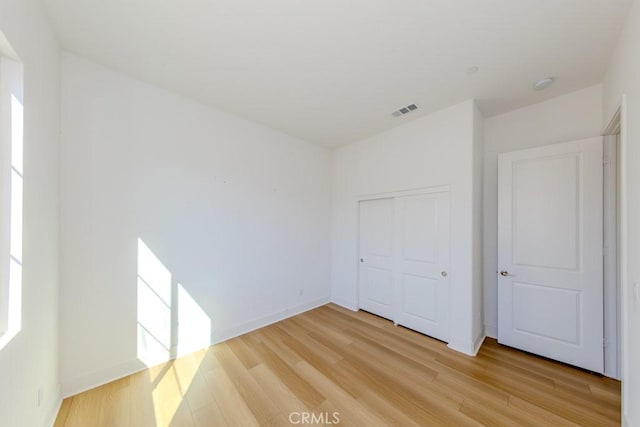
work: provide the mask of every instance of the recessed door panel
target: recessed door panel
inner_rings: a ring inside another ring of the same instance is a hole
[[[517,282],[513,281],[513,326],[516,331],[538,337],[554,340],[564,343],[576,345],[580,345],[580,300],[581,292],[557,287]]]
[[[422,197],[424,198],[412,198],[404,201],[405,207],[404,212],[405,214],[403,228],[403,259],[434,264],[438,262],[438,198]]]
[[[578,269],[579,253],[579,228],[580,221],[579,212],[580,176],[580,153],[571,153],[565,156],[517,161],[513,163],[514,194],[514,264],[535,267],[574,270]]]
[[[402,274],[402,304],[401,311],[406,316],[411,316],[431,322],[437,322],[437,317],[438,280],[426,277],[407,274]]]
[[[391,270],[368,266],[365,268],[366,290],[366,294],[371,301],[378,304],[389,305],[393,298],[393,290],[391,284],[393,280],[393,273]]]

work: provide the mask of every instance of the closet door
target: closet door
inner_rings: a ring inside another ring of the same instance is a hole
[[[359,285],[359,304],[360,308],[383,317],[393,320],[394,275],[393,270],[394,259],[393,248],[394,235],[393,206],[393,199],[380,199],[360,202],[360,254]]]
[[[448,341],[449,289],[450,235],[449,192],[395,198],[394,267],[396,314],[395,322],[399,324],[444,341]]]

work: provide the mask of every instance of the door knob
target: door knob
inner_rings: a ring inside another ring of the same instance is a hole
[[[511,276],[508,271],[504,270],[502,271],[500,271],[500,275],[504,277]]]
[[[447,277],[448,273],[446,271],[442,271],[441,273],[442,277]]]
[[[362,258],[360,258],[360,262],[363,263],[364,261],[364,259]]]

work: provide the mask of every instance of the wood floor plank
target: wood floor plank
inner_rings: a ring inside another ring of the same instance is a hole
[[[151,393],[156,423],[157,425],[176,426],[174,425],[187,426],[193,426],[193,421],[192,416],[184,397],[184,391],[181,385],[180,371],[176,371],[176,364],[181,365],[186,362],[183,360],[174,360],[163,365],[151,368]]]
[[[497,344],[497,340],[487,339],[476,358],[452,351],[444,343],[399,326],[369,313],[351,311],[331,303],[297,316],[65,399],[56,420],[55,427],[80,426],[274,426],[291,425],[290,414],[306,414],[326,423],[335,411],[342,425],[401,426],[557,426],[620,426],[620,382]]]
[[[289,365],[274,352],[263,342],[261,346],[256,347],[260,354],[261,358],[269,369],[276,374],[280,381],[290,390],[306,405],[310,408],[315,407],[326,399],[314,386],[303,379],[292,367],[296,365]]]
[[[105,386],[84,392],[74,396],[70,407],[67,416],[65,427],[85,427],[88,423],[95,424],[100,413],[100,408],[102,401],[102,396]]]
[[[366,409],[374,414],[384,421],[384,424],[390,426],[400,426],[404,427],[421,426],[416,421],[412,419],[396,406],[395,405],[378,394],[370,390],[365,390],[358,399],[358,402],[362,404]]]
[[[388,381],[387,377],[381,376],[378,372],[360,364],[358,361],[350,361],[347,359],[338,362],[338,365],[342,365],[363,385],[370,391],[374,393],[379,397],[387,401],[394,407],[398,409],[420,425],[425,425],[434,426],[443,424],[443,419],[429,412],[427,407],[422,405],[420,401],[414,398],[414,394],[398,388],[395,383]]]
[[[507,411],[508,407],[500,411],[497,411],[493,408],[483,404],[478,403],[471,399],[466,399],[463,403],[460,409],[461,412],[483,425],[489,425],[499,427],[525,426],[530,427],[544,427],[535,419],[525,420],[516,416],[511,412]]]
[[[274,403],[269,396],[264,393],[255,380],[250,374],[242,363],[231,350],[216,353],[216,356],[224,369],[228,374],[230,379],[236,388],[259,423],[265,423],[278,414],[280,410]]]
[[[228,375],[223,368],[205,372],[205,378],[211,390],[213,396],[218,408],[222,414],[223,419],[226,424],[230,426],[258,426],[259,424],[248,405],[233,384]],[[210,425],[215,424],[216,420],[211,420]]]
[[[134,374],[129,377],[130,397],[130,426],[152,427],[157,425],[153,400],[153,389],[150,370],[145,370]]]
[[[217,403],[214,401],[209,404],[201,407],[193,412],[194,422],[197,427],[209,427],[214,424],[218,427],[225,427],[230,425],[226,421],[224,416]]]
[[[539,422],[542,426],[546,425],[554,427],[577,427],[579,425],[561,416],[548,411],[534,404],[522,399],[510,395],[509,406],[510,406],[519,410],[525,414],[529,415],[531,419],[540,421]]]
[[[126,377],[107,384],[103,387],[102,394],[102,398],[97,425],[107,427],[125,427],[129,426],[130,420],[130,377]]]
[[[254,353],[251,347],[240,337],[236,337],[226,342],[226,343],[240,361],[242,362],[246,369],[250,369],[259,364],[260,362],[259,358]]]
[[[56,420],[53,427],[63,427],[66,423],[67,418],[72,401],[73,397],[68,398],[64,399],[59,410]]]
[[[287,363],[288,365],[293,366],[302,360],[302,357],[286,345],[284,342],[285,339],[292,338],[286,333],[286,338],[282,340],[278,339],[270,340],[272,339],[263,339],[262,344],[267,347],[281,359]]]
[[[309,412],[313,407],[310,408],[297,397],[295,393],[290,390],[284,383],[280,381],[276,373],[272,372],[265,364],[259,364],[250,369],[251,373],[265,393],[270,396],[276,407],[281,409],[274,419],[283,414],[288,416],[292,412]]]
[[[372,425],[370,426],[384,425],[384,421],[376,415],[368,411],[347,393],[320,372],[306,361],[301,361],[296,366],[296,370],[309,382],[314,383],[323,395],[327,396],[327,400],[333,404],[336,409],[341,415],[352,421],[348,425]]]

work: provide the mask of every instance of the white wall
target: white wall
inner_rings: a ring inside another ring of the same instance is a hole
[[[480,313],[474,313],[473,290],[480,283],[474,283],[473,248],[473,212],[474,204],[472,179],[474,167],[474,101],[467,101],[457,105],[426,116],[383,133],[333,151],[332,258],[332,298],[334,302],[352,308],[358,308],[357,276],[358,234],[358,198],[362,196],[444,185],[451,185],[452,238],[451,253],[451,297],[450,346],[471,354],[474,350],[474,345],[481,337],[473,335],[474,324]]]
[[[53,418],[59,405],[58,376],[58,165],[59,139],[59,60],[58,49],[40,2],[36,0],[0,0],[0,28],[24,64],[24,180],[22,314],[22,329],[0,352],[0,426],[38,426],[48,424]],[[38,408],[37,401],[39,387],[42,391],[42,402]]]
[[[137,238],[143,240],[211,320],[213,342],[329,301],[330,275],[330,154],[327,150],[119,74],[66,53],[62,61],[62,108],[61,201],[62,207],[61,372],[64,396],[124,375],[143,366],[137,358],[136,327]]]
[[[622,130],[624,143],[623,147],[622,172],[626,187],[625,192],[626,206],[623,206],[623,219],[627,227],[625,247],[627,252],[625,272],[623,270],[623,341],[627,342],[623,347],[623,416],[627,426],[640,426],[640,381],[640,330],[640,301],[634,296],[633,287],[640,282],[640,167],[640,92],[640,9],[640,1],[634,0],[628,18],[610,63],[604,82],[604,116],[603,126],[609,122],[621,102],[622,94],[626,95],[627,107]]]
[[[497,272],[500,268],[497,264],[497,157],[500,153],[586,138],[600,135],[602,130],[602,85],[597,85],[501,115],[485,119],[484,220],[484,315],[487,335],[497,337]]]

